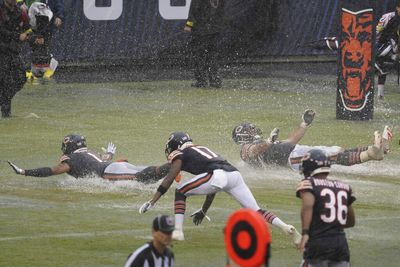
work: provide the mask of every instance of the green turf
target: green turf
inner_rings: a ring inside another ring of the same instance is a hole
[[[397,228],[400,222],[399,134],[400,90],[390,85],[385,103],[377,103],[373,121],[364,122],[340,121],[335,119],[335,80],[333,76],[325,75],[302,77],[285,73],[275,78],[227,80],[223,89],[218,90],[189,88],[190,81],[166,81],[131,83],[87,84],[50,84],[42,86],[27,85],[17,96],[13,103],[14,118],[8,120],[0,119],[0,160],[11,160],[25,168],[52,166],[58,162],[62,137],[72,131],[86,135],[89,147],[98,150],[112,140],[117,146],[117,158],[126,158],[138,165],[165,163],[164,144],[171,131],[180,130],[189,132],[196,143],[206,145],[221,154],[240,168],[260,205],[273,211],[284,220],[299,227],[299,215],[300,201],[293,196],[300,175],[284,168],[271,168],[261,171],[253,171],[240,162],[237,147],[231,140],[231,131],[236,124],[244,120],[256,123],[267,133],[274,127],[281,127],[280,137],[284,138],[299,122],[301,113],[308,107],[317,110],[317,117],[301,143],[313,145],[338,145],[349,148],[372,143],[372,132],[388,124],[396,126],[393,150],[384,161],[364,164],[360,166],[335,168],[331,176],[348,181],[356,192],[357,200],[354,205],[357,217],[357,225],[347,231],[352,257],[352,266],[397,266],[400,259],[400,234]],[[151,197],[158,185],[144,186],[131,182],[113,184],[96,179],[77,181],[64,175],[42,179],[15,175],[5,162],[0,162],[0,266],[122,266],[129,253],[150,238],[150,222],[159,213],[173,214],[173,190],[168,191],[154,209],[143,215],[138,214],[139,206]],[[223,266],[225,262],[223,231],[224,223],[231,212],[238,208],[238,204],[226,194],[220,193],[208,214],[212,219],[195,228],[188,217],[185,223],[186,241],[173,244],[177,266]],[[292,246],[289,239],[274,228],[271,266],[298,266],[302,257]],[[193,197],[188,199],[187,214],[195,211],[202,203],[203,197]],[[41,118],[28,117],[33,112]]]

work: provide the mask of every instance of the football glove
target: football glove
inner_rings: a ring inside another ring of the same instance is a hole
[[[269,138],[268,137],[267,142],[272,143],[270,144],[275,144],[273,143],[278,142],[278,138],[279,132],[280,131],[279,128],[274,128],[271,132]]]
[[[7,161],[8,163],[12,168],[15,172],[17,174],[23,175],[25,174],[24,170],[20,168],[11,162],[9,161]]]
[[[110,154],[114,155],[116,151],[116,146],[111,142],[109,142],[106,150],[106,153],[110,153]]]
[[[146,212],[152,208],[153,206],[150,201],[148,201],[144,203],[139,209],[139,213],[142,214]]]
[[[302,116],[302,126],[308,127],[312,122],[314,118],[315,114],[315,112],[313,110],[309,109],[307,109]]]
[[[210,220],[210,218],[206,215],[202,209],[200,209],[194,212],[194,213],[189,216],[192,217],[193,217],[193,222],[196,226],[197,225],[201,224],[202,221],[205,217],[209,222]]]

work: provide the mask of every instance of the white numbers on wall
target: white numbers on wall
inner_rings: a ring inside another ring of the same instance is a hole
[[[83,0],[83,8],[85,16],[90,20],[114,20],[118,19],[121,15],[123,10],[123,0],[111,0],[111,5],[108,7],[99,7],[95,5],[96,0]]]
[[[100,7],[95,5],[96,0],[83,0],[83,8],[85,16],[90,20],[117,20],[121,15],[123,11],[123,0],[111,0],[111,5],[108,7]],[[171,0],[158,0],[159,12],[162,18],[166,20],[184,20],[188,18],[188,16],[191,0],[186,0],[185,6],[171,6]],[[145,1],[151,1],[147,0]]]
[[[162,18],[166,20],[180,20],[187,19],[189,11],[191,0],[186,0],[186,5],[184,6],[171,6],[171,0],[159,0],[159,12]]]

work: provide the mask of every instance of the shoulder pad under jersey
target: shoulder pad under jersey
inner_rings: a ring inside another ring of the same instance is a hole
[[[172,163],[173,161],[181,155],[184,153],[180,150],[174,150],[176,151],[171,152],[168,157],[168,163]]]
[[[63,162],[70,159],[71,158],[67,155],[62,155],[59,161],[62,163]]]
[[[296,191],[308,190],[312,190],[313,188],[313,184],[312,186],[311,180],[307,179],[303,179],[303,180],[299,182],[297,187]]]

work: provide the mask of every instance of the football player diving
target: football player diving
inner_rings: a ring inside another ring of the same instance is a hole
[[[232,137],[236,144],[241,145],[240,154],[242,160],[251,166],[258,168],[273,164],[278,165],[285,166],[289,165],[294,171],[299,171],[302,157],[310,150],[314,148],[320,149],[327,153],[332,163],[342,165],[349,166],[366,162],[372,160],[382,160],[385,153],[389,152],[389,147],[392,137],[391,127],[385,126],[382,136],[377,130],[374,134],[374,144],[370,146],[347,149],[337,146],[315,146],[317,147],[297,144],[305,134],[314,119],[315,113],[313,110],[306,110],[302,117],[302,121],[299,127],[292,132],[286,140],[278,141],[279,128],[275,128],[271,133],[269,138],[265,141],[262,137],[262,130],[251,123],[242,123],[233,128]]]
[[[290,236],[296,245],[300,242],[301,236],[292,225],[287,224],[270,211],[261,209],[239,171],[232,165],[222,157],[206,147],[193,144],[191,137],[186,133],[180,132],[176,132],[171,134],[166,144],[165,153],[168,161],[171,165],[169,172],[160,185],[151,200],[144,203],[139,210],[140,213],[144,213],[153,207],[163,194],[167,192],[174,180],[181,170],[188,172],[196,176],[191,179],[179,185],[175,191],[175,229],[173,233],[172,238],[176,240],[184,240],[183,225],[186,208],[186,198],[195,195],[207,195],[202,208],[193,214],[193,221],[196,225],[200,224],[204,217],[207,218],[206,213],[212,202],[216,193],[223,191],[230,195],[244,208],[248,208],[258,212],[262,215],[266,223],[269,223],[279,228],[285,233]]]
[[[28,176],[41,177],[46,177],[66,173],[76,178],[82,178],[96,176],[109,180],[133,180],[144,183],[154,183],[165,176],[169,170],[169,163],[158,167],[153,166],[147,167],[136,166],[124,161],[116,162],[111,161],[116,151],[116,147],[113,143],[109,143],[107,148],[103,154],[99,154],[88,149],[86,144],[86,140],[84,136],[77,134],[71,134],[64,137],[61,145],[61,149],[63,154],[59,160],[59,164],[53,167],[44,167],[33,169],[23,169],[9,161],[8,163],[17,174]]]

